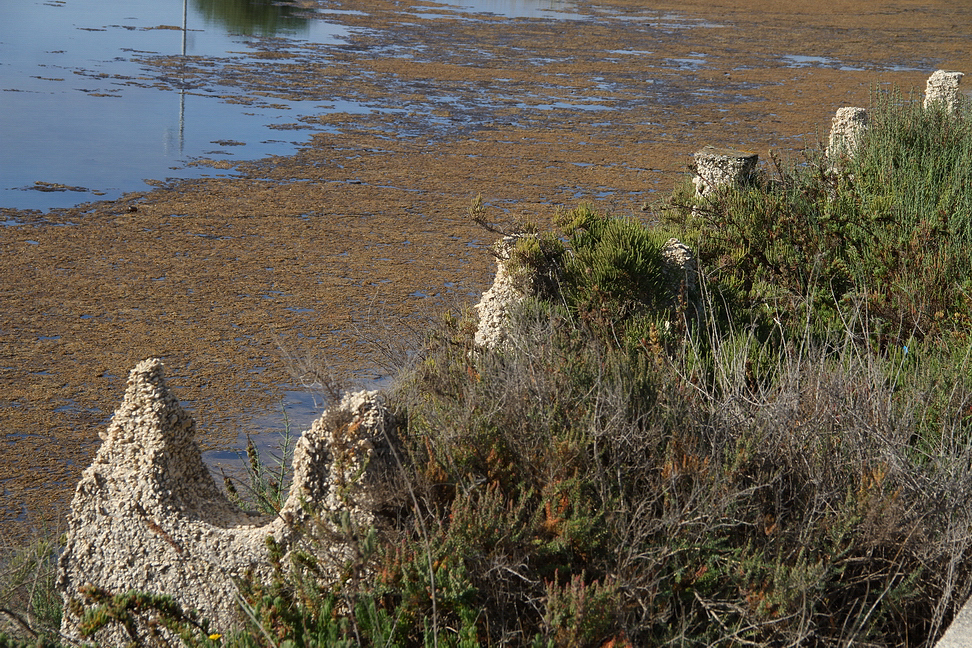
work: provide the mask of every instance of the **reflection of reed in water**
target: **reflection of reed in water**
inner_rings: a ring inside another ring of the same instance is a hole
[[[280,32],[294,33],[308,30],[308,19],[301,16],[301,10],[292,6],[278,4],[273,0],[193,0],[194,7],[204,18],[208,24],[214,23],[222,25],[228,32],[247,35],[272,36]]]
[[[182,60],[180,66],[179,97],[179,107],[178,130],[177,136],[178,144],[178,154],[182,155],[184,148],[185,112],[185,92],[186,88],[185,77],[185,60],[187,49],[187,16],[188,0],[183,0],[181,54]],[[172,132],[171,128],[166,128],[163,143],[163,149],[166,154],[170,153],[172,136]]]
[[[299,9],[292,6],[274,4],[277,0],[193,0],[194,8],[209,28],[216,25],[229,33],[259,36],[272,36],[280,32],[295,34],[309,31],[309,20],[301,14]],[[174,148],[174,140],[178,141],[178,154],[182,154],[184,149],[186,86],[184,72],[187,53],[188,11],[189,0],[183,0],[181,52],[183,63],[180,75],[178,132],[173,134],[172,129],[167,129],[163,146],[168,155]]]
[[[185,88],[185,64],[187,33],[187,10],[188,0],[183,0],[183,15],[182,26],[181,55],[182,59],[180,65],[181,69],[180,82],[180,103],[178,127],[179,133],[179,153],[182,154],[184,146]]]

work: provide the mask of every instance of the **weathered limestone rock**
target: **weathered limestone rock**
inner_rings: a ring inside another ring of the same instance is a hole
[[[933,647],[935,648],[967,648],[972,645],[972,598],[958,611],[952,622],[944,634]]]
[[[853,156],[867,127],[868,121],[868,115],[866,109],[857,107],[843,107],[838,110],[832,122],[826,154],[828,159],[834,162],[844,158]]]
[[[511,251],[519,237],[513,236],[506,236],[494,246],[497,262],[497,271],[492,285],[483,295],[480,301],[475,307],[479,315],[479,323],[474,339],[476,346],[492,349],[504,344],[508,335],[510,311],[526,297],[525,293],[520,289],[510,272],[508,265]]]
[[[943,104],[948,112],[954,111],[962,96],[959,90],[959,86],[964,73],[952,71],[937,70],[928,79],[926,85],[926,92],[923,106],[926,110],[937,103]]]
[[[294,477],[289,496],[278,516],[270,517],[242,512],[224,496],[207,470],[194,439],[196,425],[165,384],[161,360],[151,359],[139,363],[131,372],[125,397],[106,432],[93,464],[84,471],[72,503],[66,547],[60,559],[58,582],[65,601],[62,633],[79,640],[79,614],[90,608],[78,591],[88,583],[115,595],[133,590],[171,596],[186,609],[194,609],[211,621],[213,630],[222,633],[238,625],[241,620],[236,581],[249,574],[266,580],[272,571],[267,540],[271,537],[285,553],[302,545],[305,522],[311,518],[321,524],[348,510],[353,521],[364,526],[373,522],[375,472],[369,461],[385,442],[384,428],[390,418],[374,391],[346,395],[336,410],[326,413],[300,438],[293,455]],[[143,645],[162,645],[172,635],[153,624],[149,613],[141,614],[135,631]],[[327,547],[320,563],[336,577],[354,549],[337,541]],[[101,645],[124,645],[134,638],[117,624],[92,637]]]
[[[675,238],[670,238],[661,250],[662,272],[668,292],[677,298],[683,287],[687,298],[693,301],[697,295],[698,287],[698,272],[697,259],[690,248]]]
[[[696,194],[701,197],[705,197],[709,195],[721,186],[743,186],[753,178],[756,172],[758,161],[758,155],[752,152],[707,146],[694,154],[696,173],[693,182],[696,188]]]

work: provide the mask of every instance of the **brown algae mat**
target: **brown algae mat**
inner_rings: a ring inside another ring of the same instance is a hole
[[[294,98],[354,102],[355,112],[297,116],[287,128],[313,131],[313,138],[293,156],[235,164],[236,177],[156,183],[155,189],[47,214],[0,209],[0,274],[2,282],[0,389],[0,535],[12,538],[30,528],[56,528],[81,472],[98,448],[98,435],[121,400],[128,371],[143,357],[164,356],[170,383],[196,418],[203,448],[228,447],[274,412],[280,391],[294,388],[306,366],[319,366],[352,384],[380,377],[403,349],[417,346],[432,317],[474,302],[492,279],[493,261],[485,249],[495,238],[467,221],[467,208],[480,193],[495,220],[532,219],[545,223],[558,209],[586,201],[618,214],[648,218],[685,171],[694,151],[709,143],[793,156],[825,135],[837,107],[868,104],[872,87],[920,88],[936,67],[972,72],[972,8],[941,1],[779,2],[735,0],[641,3],[624,0],[561,6],[569,19],[506,18],[431,2],[377,0],[360,13],[352,3],[307,1],[299,5],[353,28],[347,44],[320,45],[283,39],[262,39],[253,63],[195,57],[145,58],[163,87],[175,69],[196,91],[223,92],[227,100],[266,103]]]

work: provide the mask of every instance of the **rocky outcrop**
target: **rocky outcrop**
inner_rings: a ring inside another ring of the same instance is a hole
[[[510,272],[509,264],[511,252],[519,237],[515,236],[506,236],[494,246],[497,268],[493,284],[484,294],[475,307],[479,316],[479,322],[474,341],[477,346],[492,349],[501,345],[506,341],[509,329],[509,320],[512,309],[527,297]]]
[[[929,78],[926,83],[926,89],[924,103],[924,108],[928,109],[937,104],[943,104],[947,112],[953,112],[963,98],[960,92],[959,86],[964,73],[954,71],[936,70]]]
[[[726,148],[707,146],[694,154],[696,174],[693,180],[697,197],[706,197],[722,186],[743,186],[753,178],[757,171],[758,155],[752,152]]]
[[[857,107],[844,107],[837,110],[832,122],[828,145],[826,152],[827,157],[830,161],[835,163],[842,159],[853,156],[857,149],[868,124],[868,115],[866,109]]]
[[[662,248],[661,252],[662,270],[667,292],[673,296],[673,302],[681,294],[691,301],[695,301],[698,295],[698,270],[697,259],[690,248],[675,238],[670,238]]]
[[[938,641],[934,644],[934,648],[967,648],[972,645],[972,600],[968,600],[965,604],[957,613],[947,630]]]
[[[371,525],[377,503],[378,459],[383,459],[389,415],[374,391],[346,395],[338,407],[325,413],[300,439],[293,454],[293,481],[288,499],[276,517],[243,512],[226,498],[203,463],[195,438],[195,423],[165,384],[161,360],[151,359],[139,363],[131,372],[124,400],[102,437],[103,442],[91,466],[84,471],[72,502],[66,546],[60,559],[58,582],[65,601],[62,632],[69,637],[80,640],[80,623],[93,604],[80,593],[86,584],[111,594],[138,591],[172,596],[185,609],[197,610],[221,634],[240,624],[237,582],[247,576],[267,580],[272,570],[269,545],[285,554],[301,546],[310,520],[318,526],[337,525],[332,519],[342,516],[361,526]],[[101,630],[93,639],[102,645],[123,645],[133,641],[133,632],[144,645],[161,645],[172,637],[152,619],[152,612],[143,612],[129,631],[117,624]],[[321,568],[336,578],[355,550],[348,541],[334,541],[322,557]],[[348,537],[335,528],[334,537]]]
[[[852,156],[857,150],[868,125],[868,114],[866,109],[858,107],[844,107],[837,110],[832,122],[826,156],[836,166],[840,161]],[[959,89],[963,73],[938,70],[929,77],[926,83],[926,91],[923,106],[926,110],[937,104],[942,104],[948,112],[953,112],[963,98]]]
[[[492,285],[483,295],[480,301],[475,307],[480,318],[474,340],[478,347],[492,349],[501,348],[508,340],[511,312],[528,296],[521,286],[534,284],[529,278],[517,280],[511,273],[509,265],[511,251],[519,237],[508,235],[494,246],[497,262],[497,271]],[[698,291],[698,265],[693,251],[675,238],[670,238],[660,250],[660,257],[665,296],[660,302],[667,307],[676,306],[683,297],[697,309],[699,308]]]

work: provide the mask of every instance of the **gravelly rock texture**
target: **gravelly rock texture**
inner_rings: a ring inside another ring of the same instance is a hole
[[[583,20],[502,17],[413,0],[374,0],[365,12],[348,0],[300,3],[328,9],[316,18],[351,29],[350,39],[318,44],[299,39],[248,39],[246,58],[142,56],[149,84],[160,83],[176,105],[180,87],[232,101],[289,102],[295,119],[279,137],[305,139],[297,155],[237,164],[233,175],[181,182],[153,181],[154,189],[45,214],[0,210],[0,276],[4,277],[0,341],[8,359],[0,371],[0,482],[0,535],[12,541],[60,524],[83,468],[90,464],[99,444],[96,431],[117,405],[128,371],[141,359],[162,355],[182,400],[193,402],[203,450],[232,447],[241,432],[257,435],[266,429],[265,416],[279,411],[274,393],[296,384],[285,358],[310,351],[338,375],[383,366],[380,354],[361,340],[399,343],[405,330],[426,330],[430,317],[487,289],[495,268],[481,248],[482,230],[462,216],[475,194],[519,218],[545,222],[558,210],[589,200],[614,213],[642,215],[641,205],[662,199],[680,178],[693,153],[709,142],[797,156],[842,106],[865,105],[875,83],[924,88],[930,56],[946,69],[970,70],[970,47],[954,26],[972,24],[972,4],[942,0],[892,5],[878,0],[860,0],[853,8],[822,0],[786,4],[767,0],[614,0],[569,5]],[[826,43],[826,61],[795,64],[782,53],[816,52]],[[305,114],[303,107],[336,103],[368,108]]]
[[[960,91],[960,84],[964,73],[955,71],[937,70],[927,79],[924,103],[926,110],[937,103],[943,103],[947,111],[953,111],[962,98]]]
[[[866,109],[858,107],[843,107],[838,109],[832,121],[827,150],[827,156],[831,161],[836,161],[845,156],[851,156],[856,151],[868,123],[868,115]]]
[[[666,290],[676,298],[683,290],[687,299],[694,300],[698,297],[698,264],[694,252],[687,246],[676,238],[670,238],[661,250],[662,270],[666,285]]]
[[[479,322],[474,339],[476,346],[492,349],[502,346],[508,340],[511,311],[528,296],[520,286],[533,281],[517,282],[510,272],[509,263],[510,253],[518,237],[509,235],[494,245],[497,267],[493,283],[475,307],[479,316]],[[670,238],[659,252],[667,304],[674,305],[683,297],[698,309],[702,309],[699,298],[698,265],[694,252],[677,238]]]
[[[740,186],[746,183],[756,173],[758,161],[758,155],[748,151],[741,151],[733,149],[707,146],[694,154],[696,170],[696,175],[693,179],[697,195],[701,197],[709,196],[720,186]]]
[[[336,513],[348,511],[355,524],[366,527],[372,524],[369,463],[377,447],[385,445],[384,429],[390,418],[374,391],[346,395],[338,407],[323,414],[299,440],[293,458],[294,475],[289,497],[276,517],[242,512],[221,491],[203,463],[195,440],[196,426],[165,383],[160,359],[147,359],[132,369],[123,403],[114,416],[93,463],[83,473],[72,503],[67,543],[60,560],[59,583],[66,604],[61,632],[79,639],[78,601],[88,610],[79,589],[89,584],[113,594],[131,591],[170,595],[186,609],[196,610],[222,633],[240,622],[237,581],[249,574],[265,580],[271,573],[268,537],[285,553],[302,545],[307,520],[331,525]],[[353,551],[347,543],[335,542],[323,550],[323,567],[337,573]],[[147,645],[162,644],[167,631],[152,628],[150,613],[140,617],[136,632]],[[122,627],[108,627],[93,638],[103,645],[121,645],[133,639]]]
[[[508,265],[510,253],[517,240],[516,236],[509,236],[498,242],[494,247],[496,255],[497,270],[492,284],[475,307],[479,315],[479,323],[474,339],[477,346],[488,348],[495,348],[503,344],[507,337],[508,332],[510,311],[526,297],[510,273]]]

